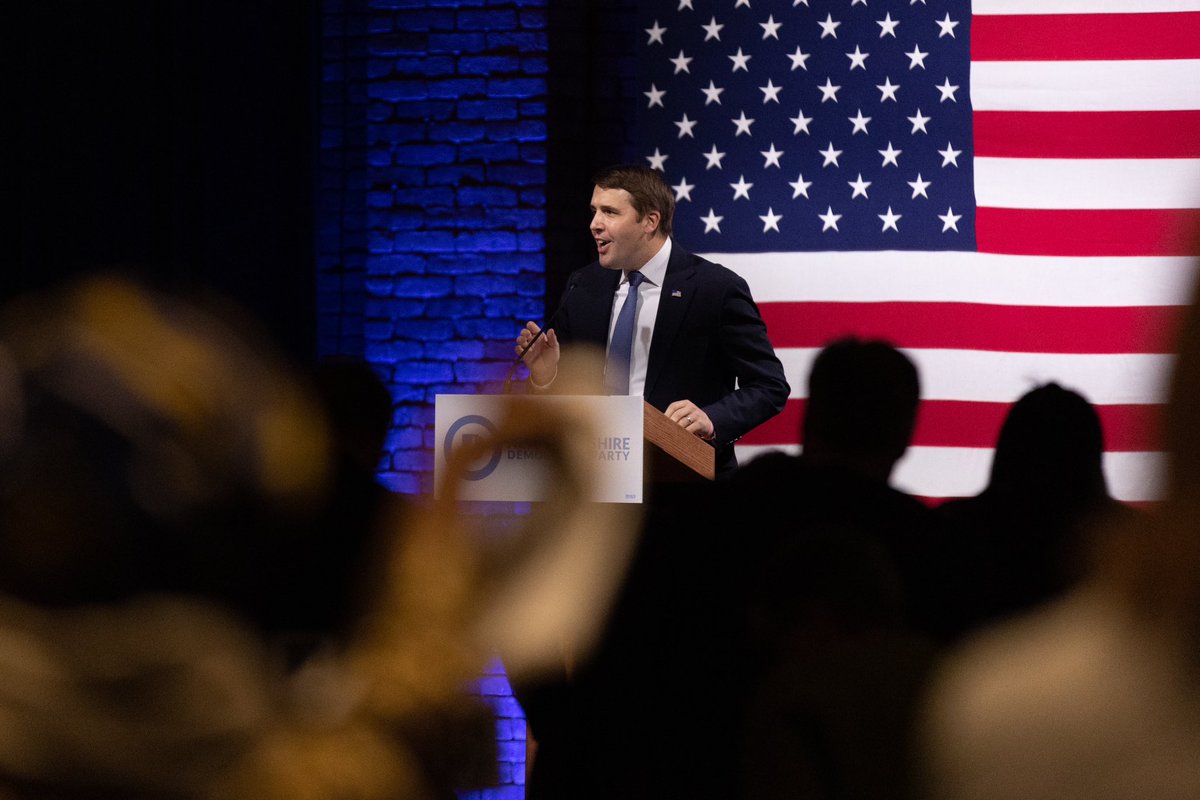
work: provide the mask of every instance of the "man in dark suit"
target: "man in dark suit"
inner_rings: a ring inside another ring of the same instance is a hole
[[[733,445],[736,440],[783,409],[790,390],[782,366],[768,338],[765,325],[745,280],[729,269],[689,253],[671,239],[674,197],[659,171],[636,165],[621,165],[602,170],[595,178],[590,229],[596,242],[598,259],[570,275],[553,328],[543,331],[529,321],[516,340],[517,354],[524,354],[534,389],[547,390],[557,375],[561,344],[586,344],[610,350],[606,378],[617,393],[640,395],[690,432],[714,444],[718,478],[730,474],[737,465]],[[630,293],[631,281],[637,298],[631,355],[618,357],[609,346],[619,313]]]
[[[715,618],[726,605],[719,565],[724,563],[729,530],[713,524],[713,484],[656,485],[648,496],[641,540],[600,642],[566,674],[513,685],[537,747],[526,795],[530,800],[650,799],[676,795],[707,800],[728,797],[733,783],[727,765],[727,734],[735,732],[723,693],[709,702],[697,702],[728,681]],[[571,274],[554,320],[545,332],[531,321],[516,340],[518,355],[524,353],[534,391],[551,391],[558,374],[562,343],[565,369],[583,361],[570,348],[588,346],[608,352],[605,380],[613,393],[639,395],[693,434],[713,444],[718,478],[737,471],[733,442],[783,409],[790,389],[746,281],[729,269],[693,255],[670,238],[675,199],[659,172],[640,166],[617,166],[598,173],[592,195],[590,229],[597,245],[597,260]],[[632,333],[621,355],[619,323],[633,284]]]

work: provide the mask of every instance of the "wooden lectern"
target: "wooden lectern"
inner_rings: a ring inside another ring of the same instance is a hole
[[[644,483],[661,482],[682,482],[715,479],[715,450],[711,445],[685,430],[652,405],[643,401]]]

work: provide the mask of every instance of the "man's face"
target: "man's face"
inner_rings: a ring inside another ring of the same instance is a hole
[[[607,189],[596,186],[593,192],[591,203],[592,217],[590,229],[597,245],[598,257],[601,266],[610,269],[635,270],[641,268],[658,250],[662,243],[661,238],[657,236],[658,216],[655,212],[648,213],[639,221],[632,205],[630,193],[623,189]]]

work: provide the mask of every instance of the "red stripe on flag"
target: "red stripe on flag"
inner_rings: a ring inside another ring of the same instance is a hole
[[[993,447],[997,441],[1002,424],[1011,407],[1011,403],[995,403],[941,400],[931,401],[921,403],[912,445],[917,446],[978,447]],[[1158,433],[1159,405],[1103,405],[1096,408],[1104,434],[1105,449],[1109,451],[1144,452],[1160,450],[1162,443]]]
[[[776,348],[805,348],[822,347],[834,338],[847,335],[883,339],[902,347],[919,348],[1058,353],[1172,353],[1179,306],[1126,307],[1067,307],[1013,306],[942,302],[766,302],[759,305]]]
[[[1200,158],[1200,110],[1175,111],[1083,112],[1038,112],[980,111],[973,114],[975,154],[980,157],[1047,158]]]
[[[993,448],[1012,403],[978,402],[943,400],[923,400],[919,408],[917,426],[910,445],[917,446],[971,447]],[[1151,452],[1162,449],[1158,428],[1161,405],[1099,405],[1096,409],[1101,421],[1106,451]],[[806,405],[804,397],[789,400],[781,413],[746,434],[738,443],[745,445],[780,447],[802,443],[800,427]]]
[[[1024,209],[981,207],[976,210],[977,249],[981,252],[998,254],[1064,256],[1187,256],[1193,253],[1193,231],[1200,229],[1200,209],[1104,209],[1100,210]]]
[[[806,398],[789,398],[781,412],[748,432],[738,440],[738,445],[761,446],[787,446],[801,443],[800,425],[806,405]]]
[[[1028,61],[1065,60],[1078,61],[1188,59],[1200,58],[1200,12],[1177,12],[1173,13],[1112,14],[978,15],[971,19],[971,56],[973,61]]]

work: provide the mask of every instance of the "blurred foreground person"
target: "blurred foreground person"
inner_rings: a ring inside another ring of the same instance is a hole
[[[564,482],[548,507],[561,525],[538,518],[540,538],[520,528],[501,543],[486,542],[454,504],[454,492],[398,523],[368,584],[371,592],[340,650],[291,670],[278,644],[299,623],[286,598],[302,595],[291,566],[308,562],[328,498],[332,465],[328,419],[311,388],[285,365],[256,324],[226,306],[163,294],[118,278],[99,278],[15,302],[0,317],[0,776],[2,798],[280,800],[453,798],[456,790],[488,786],[495,768],[494,725],[467,688],[502,643],[520,670],[544,669],[554,659],[563,629],[584,630],[619,563],[589,585],[565,574],[563,553],[584,534],[571,510],[593,477],[561,432],[588,421],[541,413],[501,427],[500,436],[545,444]],[[530,593],[520,568],[539,555],[543,574],[583,589],[580,602],[550,603],[558,617],[532,616],[549,595]]]
[[[326,647],[341,648],[371,601],[372,574],[393,538],[409,527],[410,496],[390,490],[378,475],[392,422],[393,400],[389,387],[372,363],[360,357],[337,356],[319,359],[310,370],[312,382],[323,405],[331,431],[333,466],[329,498],[322,514],[315,518],[315,540],[306,563],[297,564],[293,574],[298,591],[290,593],[292,658],[297,663]]]
[[[1166,415],[1165,434],[1169,460],[1166,496],[1160,508],[1123,530],[1098,532],[1094,564],[1078,585],[1050,604],[970,636],[944,666],[928,699],[925,731],[927,788],[931,797],[949,800],[1100,800],[1139,797],[1173,800],[1200,797],[1200,558],[1200,336],[1200,308],[1194,298],[1182,331]]]
[[[274,600],[289,550],[302,542],[302,521],[320,505],[328,467],[326,430],[318,408],[249,321],[114,278],[101,278],[18,300],[5,308],[0,329],[0,707],[0,797],[203,797],[273,721],[276,688],[268,637],[279,625]]]

